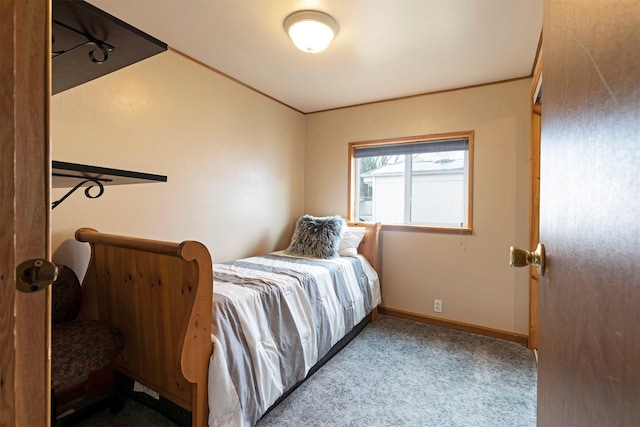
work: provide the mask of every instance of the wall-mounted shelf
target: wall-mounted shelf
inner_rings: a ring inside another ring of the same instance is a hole
[[[52,8],[52,93],[55,94],[97,78],[167,50],[167,45],[163,42],[90,4],[81,0],[53,0]]]
[[[56,161],[52,161],[52,188],[71,188],[71,190],[58,200],[52,203],[52,209],[56,207],[79,188],[85,187],[85,196],[89,198],[98,198],[104,193],[104,186],[149,183],[167,182],[167,176],[116,169],[80,164]]]

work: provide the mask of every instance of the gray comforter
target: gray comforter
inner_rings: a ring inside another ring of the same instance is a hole
[[[319,360],[347,333],[380,303],[379,281],[376,273],[363,257],[344,257],[328,260],[297,258],[278,253],[248,258],[227,263],[214,265],[214,299],[212,329],[214,348],[209,371],[209,426],[252,426],[280,396],[305,377],[313,365]]]

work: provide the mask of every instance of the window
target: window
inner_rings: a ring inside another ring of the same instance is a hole
[[[455,134],[435,135],[388,140],[349,143],[351,186],[350,190],[349,215],[351,220],[367,222],[380,222],[386,225],[407,226],[428,229],[464,231],[470,232],[472,221],[472,185],[473,131]]]

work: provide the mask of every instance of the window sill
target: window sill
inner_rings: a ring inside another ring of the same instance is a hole
[[[425,226],[417,225],[395,224],[385,224],[383,223],[381,227],[381,231],[407,231],[412,232],[435,233],[449,234],[462,235],[472,235],[472,228],[468,227],[443,227]]]

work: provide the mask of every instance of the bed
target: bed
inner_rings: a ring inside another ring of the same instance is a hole
[[[91,256],[83,284],[83,302],[80,316],[108,321],[122,331],[126,340],[125,348],[116,361],[115,369],[145,389],[188,411],[193,426],[252,425],[268,410],[323,363],[370,319],[375,319],[380,298],[378,275],[380,268],[380,224],[348,223],[348,228],[360,230],[364,235],[357,248],[357,255],[316,260],[295,253],[277,252],[214,265],[206,247],[197,241],[174,243],[101,233],[85,227],[76,231],[76,240],[90,244]],[[265,311],[262,306],[267,299],[277,303]],[[306,304],[303,289],[313,295]]]

